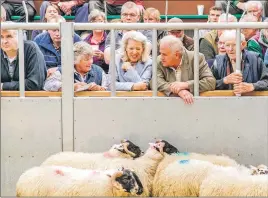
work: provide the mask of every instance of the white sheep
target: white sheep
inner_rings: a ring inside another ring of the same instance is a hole
[[[232,170],[221,167],[215,167],[203,181],[200,187],[200,191],[199,196],[263,196],[268,197],[268,175],[251,175],[247,172],[242,173],[235,169]],[[252,174],[257,174],[253,172]]]
[[[100,163],[105,164],[111,163],[111,161],[115,160],[118,158],[123,158],[130,159],[132,160],[141,155],[141,151],[140,148],[128,140],[122,140],[121,144],[116,144],[111,147],[109,151],[102,153],[95,153],[73,152],[61,152],[53,155],[47,158],[41,165],[42,166],[54,165],[65,166],[69,166],[74,168],[91,169],[97,169]]]
[[[133,169],[136,173],[140,179],[144,188],[142,196],[150,196],[152,189],[152,184],[155,173],[158,165],[163,158],[167,155],[172,153],[177,152],[177,149],[165,141],[166,142],[151,143],[149,148],[147,150],[144,155],[134,160],[125,158],[106,158],[101,160],[96,158],[95,163],[92,163],[92,160],[89,160],[89,157],[85,157],[85,155],[72,155],[71,154],[72,158],[66,155],[67,161],[60,154],[60,159],[57,159],[57,156],[54,156],[52,160],[47,161],[42,165],[59,165],[70,166],[75,168],[88,169],[101,169],[101,170],[118,168],[122,167],[122,166],[126,168]]]
[[[28,170],[21,175],[17,183],[16,188],[16,193],[17,197],[26,196],[129,196],[138,195],[143,192],[143,188],[137,176],[134,172],[126,169],[120,170],[112,170],[102,171],[77,169],[69,167],[57,166],[45,166],[41,167],[34,167]]]

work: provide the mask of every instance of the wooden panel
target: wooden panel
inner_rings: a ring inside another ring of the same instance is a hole
[[[197,11],[197,5],[201,4],[204,5],[204,14],[208,14],[210,7],[211,7],[215,5],[215,1],[214,0],[210,1],[196,1],[182,0],[169,0],[168,7],[168,13],[169,15],[178,14],[198,14]],[[159,10],[161,14],[165,14],[165,9],[166,1],[160,0],[158,1],[144,1],[144,6],[147,7],[153,7]]]
[[[126,91],[116,91],[118,97],[152,97],[153,94],[152,91],[134,91],[130,92]],[[75,93],[76,98],[77,97],[109,97],[111,96],[111,92],[107,91],[82,91],[84,92],[79,92]],[[235,96],[235,94],[230,90],[217,90],[215,91],[211,91],[200,93],[200,96],[205,97],[224,97]],[[26,91],[25,94],[26,97],[61,97],[62,93],[60,92],[56,92],[36,91]],[[19,91],[2,91],[1,94],[2,97],[19,97]],[[245,94],[242,95],[244,96],[268,96],[268,91],[254,91],[256,92],[252,92]],[[161,97],[165,97],[165,96],[162,92],[158,92],[158,96]]]

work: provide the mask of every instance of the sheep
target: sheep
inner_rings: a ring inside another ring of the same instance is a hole
[[[87,158],[83,157],[85,155],[78,156],[74,158],[74,157],[69,160],[65,160],[54,158],[48,163],[43,163],[43,165],[59,165],[70,166],[74,168],[87,169],[101,169],[101,170],[118,168],[122,167],[122,166],[126,168],[133,169],[136,173],[140,179],[144,188],[142,196],[150,196],[152,189],[152,183],[156,169],[160,161],[167,155],[174,153],[178,151],[174,146],[165,141],[154,143],[149,143],[150,145],[144,155],[134,160],[126,158],[110,158],[94,163]]]
[[[16,193],[17,197],[26,196],[130,196],[139,195],[143,192],[143,188],[141,183],[139,179],[133,171],[126,169],[119,170],[113,169],[102,171],[77,169],[69,167],[59,166],[40,166],[38,167],[34,167],[24,172],[20,177],[16,185]]]
[[[250,167],[252,171],[252,175],[253,175],[268,174],[268,167],[265,165],[262,164],[260,165],[256,167],[255,167],[251,165],[250,166]]]
[[[65,166],[69,166],[74,168],[89,169],[96,169],[100,163],[107,164],[118,158],[124,158],[133,160],[141,155],[141,149],[130,141],[128,140],[123,140],[122,139],[121,144],[114,144],[108,152],[100,153],[94,153],[72,152],[61,152],[53,155],[47,158],[41,165],[42,166],[54,165]]]
[[[251,174],[246,173],[242,173],[235,169],[232,170],[220,167],[213,169],[207,177],[203,181],[200,187],[200,191],[199,196],[264,196],[268,197],[268,176],[261,172],[257,173],[253,170]]]

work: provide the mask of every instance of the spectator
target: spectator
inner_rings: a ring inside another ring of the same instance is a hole
[[[109,65],[105,63],[104,58],[105,40],[107,36],[106,32],[103,30],[93,30],[85,39],[86,42],[90,44],[93,48],[94,52],[93,57],[94,55],[93,62],[93,63],[99,66],[107,73],[108,73],[109,67]],[[89,22],[92,23],[104,23],[105,21],[105,14],[102,12],[98,10],[92,10],[88,18]]]
[[[3,6],[1,4],[1,15],[0,22],[5,22],[6,20],[6,12]]]
[[[218,55],[224,55],[226,54],[225,43],[222,38],[223,37],[220,37],[218,43]],[[215,58],[213,59],[208,59],[207,62],[210,68],[211,68],[214,62]]]
[[[257,53],[245,50],[246,44],[245,38],[243,34],[241,34],[241,69],[242,73],[236,71],[236,30],[226,30],[221,36],[225,44],[226,54],[217,56],[211,69],[217,81],[216,85],[216,89],[225,90],[230,90],[234,89],[234,94],[240,94],[247,93],[253,91],[257,91],[268,90],[268,68],[264,65],[263,61]]]
[[[267,48],[264,59],[264,64],[265,62],[266,67],[268,67],[268,50]]]
[[[178,38],[182,41],[183,45],[187,50],[192,51],[194,50],[194,40],[186,35],[184,34],[184,30],[169,30],[168,33],[168,35],[172,35],[176,37],[177,38]],[[172,18],[167,22],[170,23],[183,23],[183,21],[181,19],[177,18]]]
[[[19,65],[18,42],[18,30],[1,30],[1,85],[0,90],[19,90]],[[37,45],[32,41],[24,41],[24,53],[25,87],[25,91],[35,91],[42,90],[44,83],[46,75],[45,63],[43,55]]]
[[[221,29],[217,30],[213,30],[207,33],[204,37],[205,38],[201,38],[199,42],[200,42],[200,49],[199,51],[205,55],[206,60],[210,59],[214,59],[215,57],[218,53],[218,48],[217,43],[218,45],[218,39],[222,33],[223,30]],[[219,19],[218,23],[222,23],[226,22],[226,15],[224,12],[219,18]],[[230,14],[228,16],[228,22],[237,22],[237,18],[234,16]]]
[[[20,16],[19,22],[24,22],[26,21],[26,17],[24,9],[22,3],[23,0],[2,0],[1,3],[1,5],[5,8],[6,12],[6,19],[7,21],[11,21],[11,16],[14,15]],[[26,1],[25,1],[28,12],[28,18],[29,22],[32,22],[34,20],[35,12],[36,14],[35,6],[33,0],[28,0]]]
[[[143,15],[143,19],[144,23],[160,23],[161,21],[160,22],[161,18],[160,20],[160,14],[159,10],[149,7],[151,8],[147,8],[144,12]],[[165,31],[161,30],[157,30],[157,39],[158,41],[165,36]]]
[[[46,7],[45,14],[43,22],[46,22],[50,20],[55,17],[58,17],[60,15],[60,11],[58,7],[54,4],[51,3]],[[36,30],[32,31],[32,40],[34,40],[36,36],[43,32],[46,32],[46,30]]]
[[[158,91],[164,92],[166,96],[174,95],[178,95],[183,99],[185,103],[189,104],[193,103],[193,96],[192,94],[194,90],[194,51],[189,51],[184,48],[182,43],[179,39],[172,35],[169,35],[160,40],[160,55],[157,60],[157,73],[158,81],[157,79],[158,87]],[[205,59],[203,54],[199,53],[199,91],[201,92],[213,90],[215,89],[216,81],[211,72]]]
[[[57,7],[60,11],[60,15],[64,15],[62,14],[69,15],[75,15],[75,19],[74,22],[79,23],[83,22],[87,22],[88,20],[87,16],[89,15],[89,5],[87,2],[90,0],[73,0],[69,1],[59,0],[45,0],[47,1],[43,1],[40,8],[40,15],[41,21],[44,21],[45,19],[45,15],[47,7],[52,4]]]
[[[214,6],[210,8],[209,12],[208,19],[207,23],[217,23],[219,18],[222,13],[222,8],[220,7]],[[199,38],[203,38],[205,34],[209,32],[211,30],[209,29],[205,29],[203,30],[199,30]]]
[[[245,29],[241,29],[241,31],[244,35],[247,42],[247,50],[249,51],[253,51],[257,53],[263,58],[262,49],[259,43],[258,44],[258,40],[255,40],[254,37],[257,38],[259,37],[260,33],[258,29],[247,28]],[[240,22],[258,22],[258,20],[256,16],[249,14],[245,15],[240,19]]]
[[[130,0],[106,0],[107,12],[108,15],[121,15],[122,7],[125,3],[129,1]],[[103,13],[104,11],[104,0],[93,0],[95,1],[90,1],[90,7],[94,8],[92,9],[97,9],[102,11]],[[139,10],[140,13],[142,13],[144,9],[143,5],[143,1],[141,0],[133,0],[134,3],[138,5],[137,6]]]
[[[245,3],[249,0],[231,0],[230,3],[229,14],[233,14],[231,15],[238,14],[242,14],[245,7]],[[228,0],[218,0],[214,2],[217,7],[222,7],[223,11],[226,12],[227,12],[227,11],[226,7],[227,9]]]
[[[106,90],[107,83],[107,79],[104,71],[98,66],[93,63],[93,50],[91,46],[87,43],[83,41],[80,41],[74,44],[74,91],[84,90],[93,91],[102,91]],[[44,89],[47,91],[61,91],[62,87],[61,74],[61,67],[49,77],[48,77],[45,83]]]
[[[245,5],[245,9],[248,15],[249,14],[250,14],[256,17],[259,22],[263,21],[262,13],[263,11],[262,3],[259,1],[248,1]]]
[[[133,91],[144,91],[148,89],[148,85],[150,80],[152,76],[152,61],[149,57],[149,48],[148,44],[147,39],[142,33],[135,31],[131,31],[124,34],[122,41],[121,51],[122,53],[121,55],[117,55],[115,60],[116,70],[116,90],[128,91],[132,90]],[[109,73],[110,75],[110,70]]]
[[[61,40],[60,31],[58,30],[47,30],[47,32],[42,33],[37,36],[34,40],[37,44],[41,50],[44,56],[46,62],[46,66],[48,70],[48,75],[49,75],[54,72],[59,68],[57,67],[61,67]],[[60,17],[53,18],[48,21],[50,23],[56,23],[65,22],[65,20],[63,17],[59,16]],[[74,43],[81,40],[79,36],[76,33],[74,36]]]
[[[268,44],[268,29],[263,29],[259,32],[261,33],[257,36],[252,38],[255,40],[259,43],[262,48],[262,53],[264,57],[266,50],[267,52]],[[264,20],[264,22],[268,22],[268,18]]]
[[[130,1],[128,2],[127,2],[122,6],[121,19],[123,23],[137,23],[140,19],[140,14],[139,9],[136,4]],[[108,65],[109,64],[110,58],[110,45],[111,39],[110,32],[107,36],[105,43],[105,48],[104,55],[105,61]],[[120,47],[120,43],[122,39],[123,35],[123,34],[127,32],[127,30],[122,30],[124,31],[119,30],[117,31],[115,31],[115,37],[116,49],[117,51]],[[139,31],[141,32],[147,37],[150,43],[152,42],[152,31],[148,30],[146,31]]]

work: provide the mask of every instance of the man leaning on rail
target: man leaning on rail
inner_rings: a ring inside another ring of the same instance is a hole
[[[259,91],[268,90],[268,68],[264,64],[259,54],[245,49],[246,45],[245,37],[241,32],[241,69],[242,73],[236,72],[236,30],[227,30],[221,35],[221,39],[225,42],[226,55],[217,55],[215,60],[212,66],[211,70],[217,81],[216,85],[216,89],[223,90],[228,90],[234,89],[234,94],[240,94],[247,93],[253,91]]]
[[[194,80],[194,51],[189,51],[184,48],[182,43],[179,39],[172,35],[169,35],[160,40],[160,55],[157,59],[157,77],[158,91],[164,92],[167,96],[174,95],[178,95],[183,99],[186,104],[192,104],[193,102]],[[199,53],[199,91],[201,92],[213,90],[215,89],[216,81],[212,74],[210,70],[203,54]]]
[[[1,51],[0,49],[1,55],[1,85],[0,90],[19,90],[19,58],[18,35],[18,30],[6,30],[2,29],[1,32]],[[38,46],[32,41],[24,41],[24,53],[25,87],[25,91],[35,91],[42,90],[46,76],[46,69],[44,57]]]

